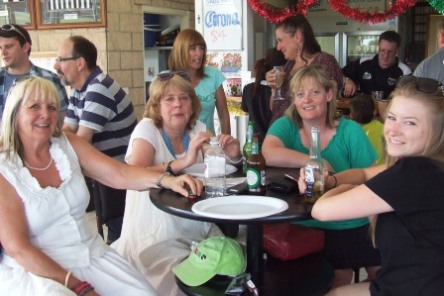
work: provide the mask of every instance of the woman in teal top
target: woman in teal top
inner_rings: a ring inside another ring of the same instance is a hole
[[[172,51],[169,57],[168,66],[171,71],[183,71],[187,72],[189,76],[201,103],[201,112],[199,116],[199,120],[204,123],[211,132],[216,136],[214,125],[214,110],[217,110],[220,126],[222,134],[231,134],[230,120],[225,93],[222,85],[225,80],[225,78],[221,71],[213,67],[204,66],[206,62],[206,58],[207,50],[205,41],[202,35],[197,31],[193,29],[185,29],[180,32],[175,40]]]
[[[331,81],[320,66],[307,66],[298,71],[290,82],[290,90],[294,98],[293,104],[287,109],[285,116],[275,121],[269,129],[263,144],[262,149],[267,165],[285,167],[303,167],[308,159],[311,126],[319,126],[321,133],[321,154],[329,171],[338,172],[352,168],[363,168],[371,166],[377,160],[377,155],[368,139],[358,123],[344,118],[335,119],[334,93]],[[324,254],[335,270],[335,286],[351,283],[352,269],[358,267],[376,267],[367,270],[371,279],[380,261],[379,254],[372,246],[368,231],[369,222],[367,218],[328,222],[322,222],[315,220],[309,220],[299,223],[307,226],[325,229],[326,238]],[[333,176],[326,179],[326,188],[334,187],[335,180]]]

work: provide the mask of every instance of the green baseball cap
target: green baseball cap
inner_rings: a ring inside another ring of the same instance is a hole
[[[189,286],[195,286],[202,285],[216,275],[236,276],[244,272],[246,267],[246,260],[242,249],[238,242],[230,238],[222,236],[215,236],[200,242],[196,247],[192,249],[190,254],[187,258],[172,269],[175,275],[184,283]]]

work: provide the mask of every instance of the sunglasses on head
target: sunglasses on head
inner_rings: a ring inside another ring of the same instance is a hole
[[[9,31],[13,31],[19,34],[25,41],[26,42],[30,42],[22,32],[14,26],[9,24],[6,24],[1,26],[1,30],[11,32]]]
[[[397,88],[405,85],[409,83],[415,83],[416,89],[421,92],[427,94],[440,94],[444,96],[444,87],[441,82],[438,81],[430,78],[425,78],[413,76],[401,76],[398,80],[396,84]]]
[[[167,72],[162,72],[158,74],[157,73],[157,78],[161,81],[169,80],[170,79],[175,75],[177,75],[183,79],[191,82],[191,80],[187,72],[183,71],[165,71]]]

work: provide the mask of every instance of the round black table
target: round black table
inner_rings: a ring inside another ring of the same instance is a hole
[[[151,200],[156,207],[170,214],[189,219],[222,224],[240,224],[247,225],[247,269],[251,274],[253,282],[260,288],[263,282],[263,276],[268,274],[264,270],[263,251],[262,240],[264,223],[272,223],[307,220],[311,218],[311,205],[304,204],[297,191],[297,187],[294,181],[285,179],[284,173],[290,172],[294,175],[299,173],[297,169],[290,169],[267,167],[266,172],[268,182],[273,181],[294,187],[294,190],[289,193],[282,193],[267,189],[264,195],[282,199],[287,202],[289,207],[286,211],[266,217],[251,219],[228,220],[203,216],[193,212],[191,209],[194,202],[204,199],[206,196],[201,196],[194,201],[190,201],[179,194],[167,189],[150,189],[150,196]],[[237,193],[243,195],[248,195],[248,191]],[[183,289],[182,285],[178,285]]]

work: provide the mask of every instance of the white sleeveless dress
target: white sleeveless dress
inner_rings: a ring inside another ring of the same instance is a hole
[[[41,188],[38,182],[23,165],[20,159],[13,163],[6,160],[4,154],[0,154],[0,172],[17,191],[23,202],[28,225],[31,243],[36,246],[64,268],[71,271],[80,280],[88,281],[100,295],[158,295],[139,272],[103,242],[102,238],[98,234],[87,222],[85,212],[89,199],[89,193],[84,180],[78,159],[73,148],[64,135],[59,138],[52,138],[50,151],[63,183],[57,188],[51,187]],[[3,249],[0,261],[0,295],[75,295],[72,291],[55,281],[34,275],[27,271],[12,258],[7,255]]]

